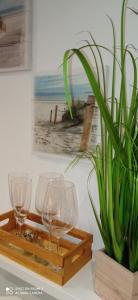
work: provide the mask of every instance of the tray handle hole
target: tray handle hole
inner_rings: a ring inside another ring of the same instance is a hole
[[[9,218],[8,218],[6,219],[5,219],[1,221],[0,222],[0,226],[3,226],[8,224],[9,222]]]
[[[79,253],[75,254],[72,258],[72,262],[71,260],[72,263],[76,261],[78,258],[79,260],[79,257],[83,255],[84,251],[84,249],[82,249]]]

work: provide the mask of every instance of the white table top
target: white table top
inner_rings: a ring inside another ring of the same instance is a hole
[[[85,300],[83,299],[92,300],[102,300],[95,294],[93,285],[94,277],[94,264],[90,262],[85,266],[70,280],[62,287],[50,281],[30,270],[29,269],[22,266],[8,258],[2,255],[0,255],[0,267],[4,270],[10,273],[10,276],[14,275],[23,280],[32,286],[41,288],[47,294],[60,300]]]

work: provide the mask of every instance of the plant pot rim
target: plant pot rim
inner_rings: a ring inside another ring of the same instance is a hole
[[[113,258],[108,255],[105,251],[105,248],[101,248],[103,249],[99,249],[95,252],[100,253],[104,254],[106,257],[109,257],[107,258],[113,262],[111,263],[115,263],[119,265],[117,266],[121,266],[119,267],[124,268],[125,271],[132,274],[132,275],[137,274],[138,274],[138,270],[135,272],[130,271],[130,270],[123,265],[119,263]]]

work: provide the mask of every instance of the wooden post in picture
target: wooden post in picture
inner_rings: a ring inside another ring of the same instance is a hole
[[[50,124],[52,121],[52,109],[50,112]]]
[[[80,146],[80,151],[82,151],[82,152],[87,150],[89,141],[90,134],[92,123],[92,119],[94,111],[95,100],[95,96],[89,95],[88,97],[87,104],[84,115],[83,132],[82,134]]]
[[[55,113],[54,120],[54,124],[56,124],[57,120],[57,115],[58,109],[58,105],[56,105],[55,108]]]

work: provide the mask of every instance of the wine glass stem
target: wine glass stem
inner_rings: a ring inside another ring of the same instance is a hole
[[[17,223],[17,233],[16,234],[21,237],[22,235],[22,225],[17,222],[16,225]]]
[[[57,238],[57,252],[59,255],[60,249],[60,238]]]
[[[51,250],[52,252],[52,227],[50,223],[49,230],[49,248],[48,246],[50,252]]]

